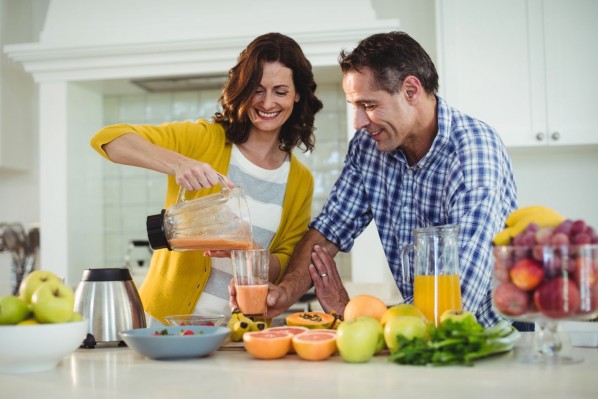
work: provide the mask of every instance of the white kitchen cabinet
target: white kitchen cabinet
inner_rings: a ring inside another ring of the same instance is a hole
[[[598,25],[595,20],[598,15],[598,0],[437,0],[438,63],[440,76],[440,93],[450,104],[471,115],[485,121],[496,128],[508,146],[571,145],[598,144],[598,130],[595,123],[596,101],[595,96],[598,91],[598,74],[595,67],[598,62]]]

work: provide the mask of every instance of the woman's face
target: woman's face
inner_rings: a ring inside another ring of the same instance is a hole
[[[250,101],[251,106],[248,112],[249,117],[254,127],[258,131],[278,134],[282,126],[289,118],[292,112],[295,102],[299,101],[299,95],[296,93],[293,78],[292,70],[277,62],[265,62],[263,65],[263,72],[260,84],[253,95]]]

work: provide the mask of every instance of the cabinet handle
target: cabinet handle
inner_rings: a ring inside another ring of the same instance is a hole
[[[553,132],[551,135],[552,140],[557,141],[560,139],[560,133],[558,132]]]
[[[540,132],[536,134],[536,137],[535,135],[537,141],[544,141],[544,133]]]

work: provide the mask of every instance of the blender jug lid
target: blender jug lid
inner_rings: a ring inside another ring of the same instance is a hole
[[[116,281],[131,281],[132,277],[128,268],[99,268],[91,269],[92,268],[84,270],[81,281],[95,281],[99,282]]]
[[[152,248],[154,249],[168,248],[168,250],[172,250],[167,240],[165,231],[164,230],[164,217],[165,209],[163,209],[161,213],[156,215],[151,215],[147,217],[146,222],[146,227],[148,236],[148,240]]]

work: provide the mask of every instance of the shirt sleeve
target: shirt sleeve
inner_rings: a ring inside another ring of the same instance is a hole
[[[221,134],[217,135],[213,134],[217,130],[208,128],[213,125],[204,120],[199,120],[195,122],[190,121],[166,123],[155,125],[144,124],[140,125],[124,124],[118,124],[105,127],[96,133],[92,138],[90,142],[91,146],[101,155],[107,159],[109,159],[103,148],[104,145],[127,133],[134,133],[159,146],[170,149],[189,157],[197,159],[199,154],[202,154],[208,146],[215,144],[215,139],[222,141]]]
[[[457,161],[451,167],[448,181],[450,182],[448,195],[449,223],[460,224],[460,240],[459,258],[463,306],[485,320],[479,320],[485,325],[490,325],[498,321],[494,312],[483,311],[487,306],[486,302],[490,295],[493,268],[492,249],[492,238],[503,227],[506,209],[511,209],[514,205],[515,189],[514,184],[510,187],[503,186],[505,181],[513,181],[511,171],[507,168],[502,147],[494,134],[476,135],[477,143],[465,143],[459,150]]]
[[[372,214],[364,185],[362,179],[359,156],[360,137],[357,133],[349,144],[349,148],[341,174],[334,185],[330,195],[323,208],[322,212],[310,223],[310,227],[315,228],[329,240],[337,245],[342,252],[349,252],[353,246],[355,238],[359,236],[372,220]]]

